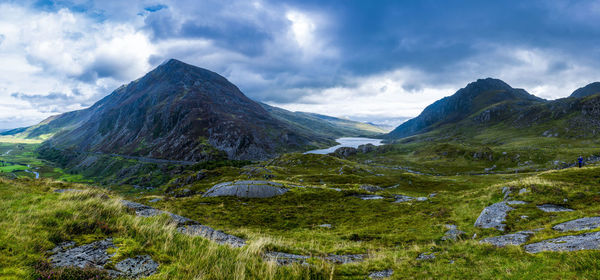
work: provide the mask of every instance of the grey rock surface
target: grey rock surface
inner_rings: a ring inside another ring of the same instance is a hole
[[[466,232],[457,229],[456,225],[445,225],[445,227],[449,230],[447,231],[446,231],[444,236],[441,239],[445,241],[447,240],[451,240],[455,241],[466,234]]]
[[[396,201],[393,202],[395,203],[399,203],[411,201],[416,199],[416,198],[404,195],[395,195]]]
[[[361,184],[360,189],[370,192],[375,192],[384,190],[384,189],[378,186],[370,185],[362,185]]]
[[[345,255],[339,255],[331,254],[324,258],[324,260],[334,263],[339,264],[344,264],[358,262],[363,261],[365,257],[366,256],[361,254]]]
[[[518,201],[512,200],[514,201],[506,201],[506,204],[511,205],[520,205],[527,204],[527,202],[523,201]]]
[[[422,253],[415,259],[420,260],[431,260],[436,258],[434,257],[436,257],[434,253]]]
[[[428,200],[428,198],[426,197],[417,197],[416,200],[420,202],[423,202]]]
[[[265,258],[270,261],[274,261],[279,265],[290,265],[294,263],[307,264],[309,264],[305,262],[311,257],[307,256],[299,255],[277,252],[268,252],[265,254]]]
[[[84,190],[74,189],[58,189],[53,191],[56,193],[60,193],[75,192],[81,192]]]
[[[322,225],[318,225],[318,227],[326,228],[330,228],[334,227],[330,224],[320,224]]]
[[[355,196],[363,200],[377,200],[384,199],[384,197],[383,196],[375,195],[359,195]]]
[[[498,202],[487,207],[482,211],[480,215],[477,219],[474,225],[475,227],[486,228],[494,228],[504,232],[506,217],[508,212],[515,209],[507,205],[507,202]]]
[[[134,278],[146,277],[151,275],[155,273],[159,265],[148,255],[143,255],[133,258],[129,258],[124,260],[120,262],[115,265],[115,269],[123,275],[127,277]]]
[[[564,236],[552,239],[545,240],[540,242],[529,244],[524,246],[524,249],[528,252],[532,253],[536,253],[546,251],[572,251],[587,250],[600,249],[600,232],[593,232],[591,233],[586,233],[578,235],[574,235]]]
[[[233,247],[242,247],[246,245],[245,240],[239,237],[227,234],[223,232],[219,231],[207,226],[197,224],[195,225],[191,225],[179,227],[178,230],[180,233],[192,236],[199,236],[213,241],[219,244],[225,244],[229,245]]]
[[[575,211],[572,209],[570,209],[562,206],[550,204],[545,204],[541,205],[538,205],[537,208],[545,212],[566,212]]]
[[[158,202],[162,200],[162,198],[155,198],[148,201],[151,203],[153,203]]]
[[[236,196],[243,198],[268,198],[284,194],[289,190],[278,183],[267,181],[237,181],[235,182],[226,182],[218,184],[209,189],[203,196],[204,197]]]
[[[369,274],[369,278],[374,279],[381,279],[385,278],[390,277],[394,274],[394,271],[391,269],[386,269],[388,270],[376,271]]]
[[[55,254],[50,257],[51,264],[56,267],[77,267],[81,268],[90,267],[94,267],[102,270],[109,261],[112,255],[108,254],[107,249],[115,247],[111,238],[104,240],[95,242],[82,246],[70,248],[69,247],[74,245],[74,243],[63,243],[51,251]]]
[[[526,243],[531,235],[533,235],[533,231],[522,231],[516,233],[499,236],[491,237],[480,240],[480,243],[486,243],[491,244],[498,247],[504,247],[508,245],[520,245]]]
[[[578,231],[595,229],[600,227],[600,217],[586,217],[562,223],[554,226],[553,229],[555,230],[564,232],[569,231]]]

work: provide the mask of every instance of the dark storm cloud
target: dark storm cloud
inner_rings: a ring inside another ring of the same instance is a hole
[[[33,107],[37,109],[41,112],[48,113],[60,113],[62,112],[61,108],[63,108],[73,104],[76,100],[76,97],[80,94],[76,91],[74,91],[73,95],[68,95],[64,93],[57,92],[53,92],[44,95],[40,94],[26,94],[18,92],[12,93],[11,97],[25,101],[29,103]]]

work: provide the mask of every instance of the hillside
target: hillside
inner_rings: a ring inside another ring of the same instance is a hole
[[[260,103],[263,108],[276,118],[281,121],[285,122],[297,129],[297,131],[311,131],[318,134],[336,138],[345,136],[350,137],[366,136],[369,137],[376,136],[384,133],[385,131],[380,128],[370,124],[332,117],[313,113],[303,112],[293,112],[280,108],[261,103]]]

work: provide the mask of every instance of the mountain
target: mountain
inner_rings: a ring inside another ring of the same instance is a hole
[[[493,105],[503,104],[506,106],[516,106],[520,107],[545,102],[545,100],[532,95],[521,89],[517,89],[513,88],[504,82],[498,79],[486,78],[468,84],[466,87],[459,90],[453,95],[437,101],[425,108],[420,115],[400,125],[385,137],[389,139],[397,139],[431,131],[444,125],[458,122],[484,109]]]
[[[587,85],[574,91],[569,97],[575,98],[579,98],[588,96],[600,93],[600,82],[595,82]]]
[[[187,161],[205,161],[224,155],[231,159],[254,160],[272,157],[279,152],[301,150],[311,147],[329,145],[333,143],[332,138],[309,131],[297,131],[297,127],[274,117],[259,104],[245,96],[238,88],[223,77],[211,71],[183,63],[177,60],[171,59],[137,80],[119,88],[89,108],[64,114],[50,118],[41,123],[21,133],[26,137],[32,137],[56,134],[44,143],[43,148],[123,155]]]
[[[260,104],[261,106],[277,119],[288,124],[296,129],[296,131],[309,132],[315,133],[329,137],[336,138],[345,136],[350,137],[355,137],[362,136],[371,137],[386,133],[383,129],[370,124],[332,117],[313,113],[301,112],[293,112],[280,108],[261,103]]]

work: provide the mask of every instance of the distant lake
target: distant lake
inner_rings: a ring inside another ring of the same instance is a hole
[[[376,146],[382,145],[382,139],[376,139],[356,137],[345,137],[343,138],[339,138],[335,141],[341,144],[326,149],[312,150],[304,153],[307,154],[326,154],[334,152],[337,149],[343,147],[349,147],[356,148],[361,145],[368,144],[372,144]]]

